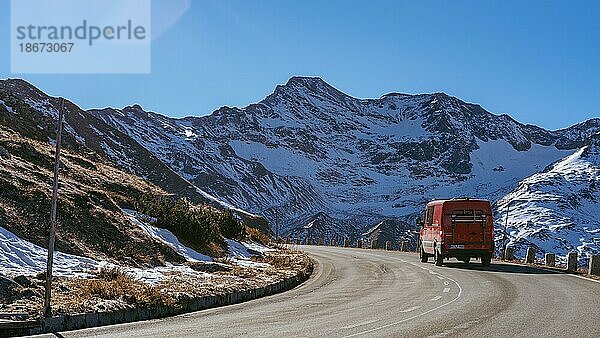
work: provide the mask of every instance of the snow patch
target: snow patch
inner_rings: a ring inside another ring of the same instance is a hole
[[[132,222],[143,230],[152,237],[170,246],[178,253],[189,261],[195,262],[204,261],[202,262],[212,261],[212,258],[206,255],[200,253],[182,244],[173,233],[166,229],[158,228],[149,224],[152,220],[152,218],[132,210],[124,209],[124,212],[129,215]]]
[[[246,249],[261,253],[262,254],[266,254],[264,253],[276,251],[276,249],[272,248],[270,248],[261,244],[253,242],[242,242],[242,243],[246,248]]]
[[[250,259],[253,255],[249,252],[248,251],[246,247],[240,243],[234,240],[228,239],[226,239],[226,243],[228,244],[228,252],[231,256],[244,259]]]
[[[5,106],[5,107],[9,113],[16,114],[11,106],[9,106],[2,100],[0,100],[0,104]]]
[[[11,277],[22,275],[34,275],[46,271],[48,250],[38,246],[17,236],[5,228],[0,227],[0,262],[1,274]],[[92,259],[63,253],[56,250],[54,256],[53,273],[55,276],[68,277],[84,277],[89,276],[89,272],[98,268],[100,263]]]
[[[261,254],[270,251],[275,250],[257,243],[245,242],[240,242],[230,239],[226,239],[226,243],[228,244],[228,252],[230,260],[237,265],[244,267],[257,268],[266,268],[270,266],[270,264],[261,262],[255,262],[250,260],[252,256],[256,256],[256,253]]]

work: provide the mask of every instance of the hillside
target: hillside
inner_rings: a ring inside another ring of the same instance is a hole
[[[121,207],[130,206],[136,197],[146,193],[157,194],[165,194],[162,190],[138,178],[89,156],[84,156],[65,148],[62,158],[56,250],[66,253],[93,258],[98,260],[123,261],[135,265],[161,265],[167,262],[182,262],[183,258],[171,248],[154,240],[139,228],[131,224],[127,216],[123,214]],[[23,238],[41,247],[47,247],[50,212],[50,204],[53,164],[53,149],[50,144],[26,138],[0,124],[0,152],[2,152],[0,170],[0,226]]]
[[[224,107],[207,116],[176,119],[145,111],[140,106],[90,111],[94,116],[133,138],[180,175],[212,195],[228,203],[264,216],[273,224],[276,207],[280,213],[285,232],[294,235],[307,234],[302,229],[316,218],[327,218],[329,226],[321,233],[339,233],[337,229],[343,229],[343,235],[353,239],[384,219],[393,218],[412,223],[415,215],[429,199],[460,196],[475,196],[497,200],[513,189],[516,183],[577,150],[591,134],[600,129],[600,119],[590,120],[563,130],[551,131],[535,126],[522,124],[505,115],[494,115],[478,105],[467,103],[442,93],[413,95],[393,93],[377,99],[357,99],[340,92],[319,78],[294,77],[260,102],[243,108]]]
[[[62,253],[92,258],[97,261],[107,261],[132,266],[155,266],[170,263],[183,263],[185,259],[169,245],[133,222],[124,210],[144,208],[150,213],[157,210],[146,209],[148,202],[160,196],[167,201],[185,197],[195,202],[213,203],[133,140],[65,100],[66,122],[64,126],[58,211],[58,223],[56,249]],[[47,247],[54,152],[55,126],[60,100],[48,96],[21,80],[0,81],[0,227],[9,232],[1,234],[6,245],[0,249],[8,250],[19,242],[26,242],[41,248]],[[215,258],[226,254],[227,244],[221,236],[228,230],[221,223],[236,228],[236,223],[224,213],[210,206],[182,208],[183,204],[163,205],[162,213],[181,213],[171,217],[196,217],[194,221],[173,230],[189,246]],[[246,224],[264,228],[264,221],[247,213]],[[107,155],[118,151],[127,162],[121,162],[120,169]],[[170,229],[179,226],[176,222],[167,221],[163,226]],[[152,184],[149,180],[157,181],[170,192]],[[103,135],[89,136],[99,132],[99,128],[104,129]],[[28,257],[14,257],[27,263]],[[14,264],[3,259],[1,263]],[[200,229],[200,223],[208,225]]]
[[[522,256],[529,245],[534,245],[542,252],[552,252],[563,256],[571,250],[578,251],[581,260],[586,261],[588,254],[598,254],[600,250],[600,220],[599,216],[600,204],[600,135],[596,134],[587,145],[581,148],[571,155],[561,159],[544,170],[521,181],[514,190],[498,201],[496,212],[497,228],[503,228],[508,210],[508,222],[509,244],[514,246]]]

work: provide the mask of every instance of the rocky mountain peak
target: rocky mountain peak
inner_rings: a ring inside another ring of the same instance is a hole
[[[122,109],[125,111],[132,111],[141,112],[145,112],[145,111],[141,105],[137,104],[132,104],[134,105],[127,106]]]
[[[305,106],[312,106],[316,108],[327,106],[345,106],[349,103],[356,101],[356,100],[335,88],[319,77],[308,77],[294,76],[288,80],[285,85],[277,85],[273,93],[266,98],[261,103],[271,107],[279,105],[288,105],[291,103],[295,105],[299,103]]]

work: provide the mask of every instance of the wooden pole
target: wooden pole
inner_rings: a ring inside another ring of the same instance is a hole
[[[277,243],[279,240],[279,222],[278,218],[279,218],[278,212],[278,208],[275,208],[275,228],[276,226],[275,233],[275,239]]]
[[[52,270],[53,265],[54,249],[55,244],[56,228],[57,201],[59,173],[60,167],[61,134],[62,134],[64,114],[63,113],[64,99],[61,98],[57,129],[56,142],[55,161],[52,196],[50,222],[50,230],[48,251],[45,292],[44,313],[46,317],[52,316],[51,305]]]
[[[503,246],[501,256],[503,260],[506,260],[506,253],[505,255],[506,250],[507,230],[509,214],[510,206],[512,200],[508,202],[507,207],[505,222],[504,228],[503,239]]]

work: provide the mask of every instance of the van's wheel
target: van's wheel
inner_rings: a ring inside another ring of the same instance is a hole
[[[443,257],[440,252],[436,249],[434,250],[435,254],[435,265],[438,266],[442,266],[443,262]]]
[[[422,243],[420,243],[419,248],[419,253],[420,261],[424,263],[427,262],[428,262],[428,258],[429,258],[428,254],[425,253],[423,248]]]
[[[468,264],[470,261],[470,257],[462,257],[460,260],[466,264]]]
[[[491,263],[491,255],[485,255],[481,257],[481,262],[483,266],[489,266]]]

